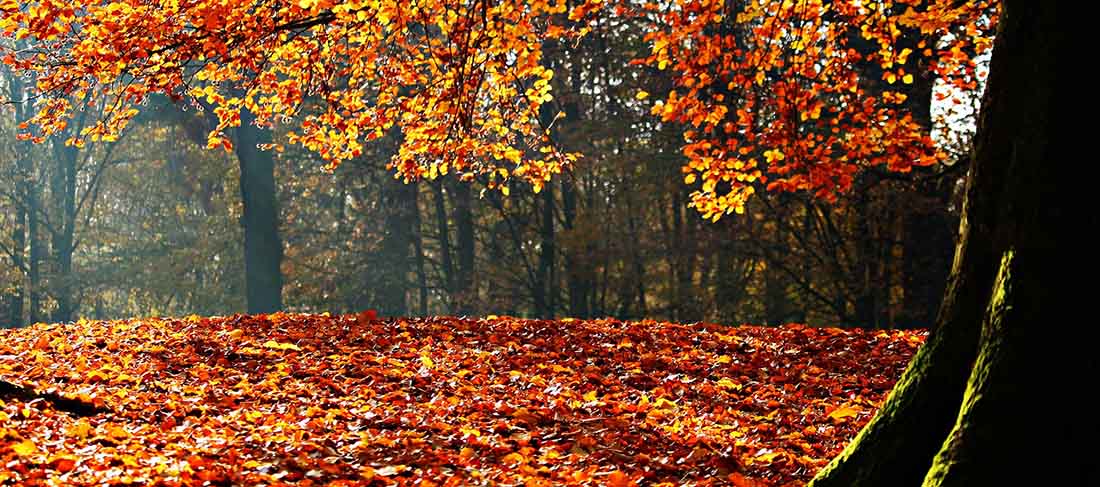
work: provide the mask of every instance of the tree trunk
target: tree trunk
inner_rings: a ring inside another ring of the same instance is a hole
[[[428,295],[429,291],[427,283],[425,255],[423,245],[423,236],[419,202],[419,190],[415,190],[412,195],[413,199],[412,216],[413,238],[413,242],[415,254],[415,266],[417,276],[418,296],[418,312],[420,316],[428,316]]]
[[[64,146],[61,137],[52,140],[56,165],[50,181],[50,192],[58,217],[55,221],[55,226],[51,230],[51,246],[54,263],[54,283],[52,291],[57,302],[57,307],[51,318],[55,322],[71,322],[75,310],[72,259],[74,248],[74,237],[76,218],[75,198],[76,194],[76,173],[79,151],[76,147]]]
[[[25,258],[26,234],[26,212],[21,203],[16,206],[14,213],[14,220],[12,230],[12,252],[11,259],[13,268],[19,273],[19,277],[13,284],[13,288],[8,298],[7,309],[8,313],[6,327],[18,327],[23,324],[24,282]],[[20,186],[19,195],[24,193],[23,182],[17,182]]]
[[[591,274],[581,261],[587,256],[591,256],[595,249],[586,241],[585,246],[587,253],[579,254],[576,243],[570,245],[564,256],[563,267],[566,273],[567,286],[569,295],[569,316],[577,318],[589,318],[589,294],[591,290],[591,284],[587,276]],[[575,237],[573,233],[577,216],[576,190],[572,178],[573,174],[567,174],[561,179],[562,190],[563,228],[571,236]],[[571,238],[572,242],[576,242],[577,238]]]
[[[456,227],[456,247],[458,259],[457,274],[455,280],[456,313],[460,315],[469,315],[473,313],[476,307],[477,299],[477,290],[474,278],[475,244],[475,238],[472,208],[471,183],[456,181],[454,188],[454,219]]]
[[[400,179],[394,179],[387,173],[383,185],[382,206],[386,212],[384,233],[381,244],[381,252],[377,277],[369,277],[372,281],[378,280],[378,311],[385,316],[405,316],[408,310],[406,296],[409,286],[409,276],[412,270],[409,252],[413,242],[413,235],[410,227],[416,203],[415,198],[416,184],[406,184]]]
[[[29,184],[26,195],[27,231],[29,242],[29,255],[27,283],[27,292],[29,296],[29,302],[28,319],[29,323],[35,323],[41,321],[41,264],[44,252],[43,242],[39,234],[39,214],[41,210],[41,199],[38,184]],[[28,171],[34,170],[28,164]]]
[[[1056,2],[1004,2],[968,176],[966,197],[953,269],[935,329],[875,417],[839,457],[817,475],[811,486],[942,486],[965,485],[1087,485],[1085,476],[1096,475],[1085,449],[1068,447],[1093,439],[1096,424],[1084,411],[1087,402],[1074,398],[1058,403],[1058,411],[1050,415],[1048,390],[1066,390],[1094,377],[1095,360],[1081,337],[1067,339],[1048,324],[1080,305],[1071,292],[1090,256],[1072,251],[1076,230],[1095,225],[1096,215],[1077,203],[1085,178],[1066,177],[1061,150],[1070,151],[1070,131],[1052,111],[1063,102],[1054,98],[1075,92],[1054,85],[1069,79],[1055,59],[1065,47],[1061,36],[1072,29],[1058,18]]]
[[[452,258],[448,219],[442,179],[438,179],[432,182],[433,196],[437,226],[437,232],[441,258],[444,286],[446,290],[448,302],[448,312],[455,313],[455,278]]]
[[[547,182],[542,191],[543,198],[540,235],[541,241],[539,259],[539,265],[536,278],[535,312],[538,318],[553,318],[555,311],[555,297],[556,291],[554,266],[555,262],[555,237],[553,183]]]
[[[31,189],[31,158],[29,142],[21,141],[16,144],[16,196],[15,219],[12,229],[12,265],[20,275],[10,296],[8,308],[9,314],[8,321],[11,328],[23,325],[25,286],[27,279],[23,278],[27,266],[25,255],[27,235],[27,220],[37,216],[28,212]],[[21,77],[9,73],[8,77],[11,99],[17,102],[14,106],[15,122],[19,123],[26,119],[25,106],[21,101],[25,98]]]
[[[252,314],[273,312],[282,309],[282,292],[283,280],[281,272],[281,264],[283,253],[278,227],[279,222],[273,157],[271,151],[262,151],[256,146],[272,142],[270,131],[254,125],[255,117],[250,111],[241,109],[241,125],[237,130],[236,152],[240,168],[240,189],[243,205],[243,216],[241,221],[244,229],[246,299],[248,312]]]

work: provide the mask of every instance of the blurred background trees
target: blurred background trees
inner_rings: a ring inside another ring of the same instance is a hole
[[[61,135],[36,145],[16,138],[19,121],[27,119],[23,104],[3,105],[0,137],[0,324],[17,325],[39,321],[148,315],[221,314],[272,309],[343,312],[373,308],[385,315],[455,314],[462,315],[506,314],[540,317],[614,317],[767,324],[804,322],[816,325],[926,326],[933,322],[950,266],[958,220],[958,202],[970,121],[956,114],[952,125],[932,127],[934,76],[920,76],[908,89],[916,120],[942,132],[938,142],[951,156],[944,162],[903,173],[868,168],[834,204],[808,194],[759,192],[742,213],[708,223],[690,205],[692,188],[684,184],[684,126],[655,117],[640,91],[665,92],[675,83],[671,71],[629,64],[651,49],[635,17],[608,17],[572,45],[544,43],[544,63],[554,69],[554,100],[545,107],[556,145],[585,158],[537,192],[525,184],[512,185],[509,196],[490,189],[482,174],[467,182],[450,177],[404,185],[386,166],[398,145],[400,134],[391,132],[330,174],[321,170],[325,162],[296,145],[259,155],[206,149],[208,132],[217,121],[201,110],[156,97],[116,141],[66,147]],[[254,285],[246,286],[246,227],[241,172],[248,157],[270,157],[274,168],[274,211],[277,232],[256,236],[269,254],[281,248],[281,261]],[[26,99],[28,81],[4,71],[0,88],[13,99]],[[254,146],[265,134],[236,134],[238,148]],[[247,288],[263,293],[264,305],[250,306]]]

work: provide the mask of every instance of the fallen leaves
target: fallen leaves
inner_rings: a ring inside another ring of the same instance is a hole
[[[50,391],[104,405],[100,413],[83,418],[55,409],[48,400],[4,396],[0,406],[0,481],[22,485],[407,485],[430,482],[446,485],[799,485],[838,452],[870,416],[923,339],[923,333],[816,329],[796,325],[770,328],[590,320],[539,321],[500,317],[477,320],[443,318],[379,320],[370,315],[325,316],[278,313],[274,315],[80,322],[67,325],[44,325],[4,332],[0,341],[0,378],[37,391]]]

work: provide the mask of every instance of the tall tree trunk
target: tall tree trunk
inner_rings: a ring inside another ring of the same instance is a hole
[[[641,246],[641,237],[636,220],[633,216],[636,207],[633,203],[633,195],[626,195],[627,215],[631,215],[627,219],[627,231],[629,251],[629,269],[624,269],[624,278],[626,275],[626,288],[628,292],[624,294],[624,302],[629,302],[627,297],[632,297],[636,308],[636,317],[645,317],[648,313],[647,293],[644,257]],[[620,314],[625,315],[630,310],[629,306]]]
[[[541,318],[552,318],[555,312],[555,296],[557,289],[555,283],[555,233],[553,184],[548,182],[542,190],[541,221],[540,235],[541,239],[538,269],[536,279],[535,306],[536,315]]]
[[[447,296],[448,312],[455,313],[455,284],[456,280],[452,256],[452,246],[450,242],[448,217],[446,209],[446,205],[442,178],[431,182],[432,187],[437,226],[437,232],[441,258],[444,286]]]
[[[412,260],[409,253],[413,243],[413,233],[411,229],[416,203],[415,195],[417,186],[413,184],[405,184],[401,179],[394,179],[387,174],[383,184],[382,205],[386,212],[377,279],[378,289],[378,309],[381,314],[388,316],[405,316],[408,311],[406,297],[409,286],[409,276],[412,272]]]
[[[427,284],[425,256],[423,245],[422,221],[420,213],[419,196],[420,192],[418,189],[413,192],[412,224],[413,230],[413,242],[415,254],[415,267],[417,276],[419,316],[428,316],[428,286]]]
[[[565,253],[563,265],[566,275],[569,298],[569,315],[578,318],[589,318],[589,294],[591,290],[591,281],[585,277],[590,275],[590,270],[581,262],[585,255],[591,256],[595,249],[587,240],[584,247],[589,251],[585,254],[580,254],[575,245],[570,245]],[[576,192],[571,174],[567,174],[561,179],[562,189],[563,228],[569,235],[574,231],[577,214]]]
[[[853,276],[856,283],[854,301],[855,326],[871,328],[876,327],[878,289],[881,284],[878,279],[877,271],[878,259],[875,231],[870,210],[870,202],[871,196],[868,192],[872,184],[864,184],[865,188],[859,191],[852,203],[854,212],[854,222],[856,238],[856,270],[859,275]],[[864,181],[871,176],[865,175]]]
[[[1068,177],[1061,162],[1073,151],[1070,122],[1054,115],[1077,91],[1059,85],[1072,79],[1056,59],[1069,49],[1062,37],[1074,29],[1058,16],[1056,2],[1007,1],[1003,6],[969,171],[959,239],[948,288],[933,332],[877,414],[845,451],[817,475],[811,486],[1073,485],[1088,485],[1097,475],[1087,449],[1062,449],[1049,446],[1083,444],[1097,432],[1084,400],[1061,401],[1057,414],[1035,414],[1049,409],[1050,396],[1042,391],[1076,387],[1095,375],[1095,354],[1085,349],[1094,342],[1079,338],[1068,340],[1048,326],[1081,305],[1074,293],[1075,277],[1083,279],[1091,254],[1075,249],[1078,229],[1096,225],[1096,214],[1080,203],[1087,178]]]
[[[694,277],[697,263],[698,235],[698,228],[699,218],[683,218],[682,233],[678,235],[679,241],[678,248],[676,253],[678,262],[677,283],[678,290],[677,295],[679,300],[677,319],[681,321],[695,321],[701,318],[698,311],[695,289],[696,289]],[[688,207],[681,205],[674,209],[677,215],[684,211],[688,211]]]
[[[14,213],[14,220],[12,230],[12,243],[11,256],[12,266],[19,275],[16,281],[12,283],[13,289],[8,297],[8,315],[6,325],[10,327],[20,327],[23,323],[23,314],[25,273],[26,221],[26,211],[21,201],[16,206]],[[22,195],[25,191],[24,184],[19,181],[18,198],[22,199]]]
[[[456,181],[453,191],[454,195],[454,218],[456,229],[458,265],[455,283],[456,312],[460,315],[469,315],[475,311],[477,300],[477,292],[474,265],[476,253],[475,245],[475,233],[473,220],[471,188],[470,183],[460,181]]]
[[[26,260],[27,220],[38,216],[27,212],[30,206],[32,168],[30,146],[26,141],[21,141],[16,144],[16,192],[15,219],[12,229],[12,264],[21,277],[14,283],[14,289],[9,299],[9,311],[8,322],[10,326],[17,327],[23,324],[24,307],[27,264]],[[24,90],[21,78],[9,72],[7,76],[12,100],[17,102],[14,107],[16,125],[26,119],[26,107],[22,102],[24,98]]]
[[[724,233],[718,240],[717,259],[717,265],[713,295],[719,322],[733,325],[745,320],[743,316],[738,316],[738,309],[741,302],[746,296],[747,278],[755,267],[755,260],[750,258],[741,251],[737,241],[739,237],[731,219],[723,220],[719,231]]]
[[[670,269],[669,273],[671,293],[670,314],[673,321],[681,321],[684,298],[681,294],[685,289],[681,282],[680,275],[684,272],[681,266],[682,262],[681,255],[683,251],[683,222],[681,194],[680,188],[674,188],[670,199],[671,225],[668,251],[665,256]],[[667,228],[668,224],[664,224],[662,215],[662,226]]]
[[[244,229],[246,299],[248,312],[253,314],[274,312],[283,308],[282,297],[283,278],[281,272],[281,264],[283,253],[282,244],[278,228],[279,221],[273,157],[271,152],[259,150],[258,145],[272,142],[270,130],[258,127],[254,124],[255,116],[247,110],[241,110],[241,126],[236,131],[236,152],[240,168],[240,189],[243,205],[243,217],[241,221]]]
[[[29,302],[28,317],[29,323],[35,323],[41,321],[42,300],[41,281],[41,263],[44,257],[45,251],[40,233],[39,217],[41,212],[41,194],[37,184],[30,184],[26,192],[27,229],[29,244],[29,255],[27,283],[27,292],[29,296]],[[28,173],[34,169],[28,165]]]
[[[51,247],[54,263],[54,283],[52,291],[57,302],[57,307],[51,319],[56,322],[70,322],[75,311],[74,292],[74,279],[72,265],[76,216],[75,198],[76,194],[76,174],[79,151],[76,147],[64,146],[61,137],[52,141],[56,165],[50,180],[50,191],[56,210],[55,226],[51,230]]]

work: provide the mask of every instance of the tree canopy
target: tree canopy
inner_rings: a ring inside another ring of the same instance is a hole
[[[390,164],[408,180],[455,173],[466,179],[488,174],[490,185],[508,193],[507,179],[520,176],[537,190],[579,157],[554,145],[551,134],[556,116],[549,111],[554,73],[542,55],[547,43],[575,44],[595,24],[612,17],[629,19],[646,32],[647,44],[632,62],[641,70],[672,71],[672,85],[661,87],[651,113],[683,128],[686,184],[700,183],[692,202],[708,218],[743,210],[747,198],[760,187],[785,191],[804,190],[828,199],[848,190],[859,171],[880,165],[897,172],[946,159],[932,138],[933,123],[914,113],[909,85],[920,84],[929,95],[935,81],[941,97],[962,97],[951,89],[974,89],[980,77],[979,59],[990,48],[997,8],[990,2],[906,1],[865,3],[679,0],[666,3],[582,1],[454,1],[436,2],[303,0],[298,2],[204,0],[143,2],[126,0],[66,2],[52,1],[7,2],[0,29],[17,43],[5,48],[4,62],[35,77],[41,98],[32,120],[36,141],[65,127],[70,117],[94,100],[110,100],[100,120],[82,129],[69,143],[115,138],[152,94],[159,93],[217,113],[218,123],[209,134],[208,146],[231,147],[224,130],[241,124],[242,110],[253,113],[256,126],[291,125],[287,140],[319,153],[330,168],[363,153],[364,145],[397,128],[403,139]],[[635,103],[648,103],[649,92],[639,91]]]

